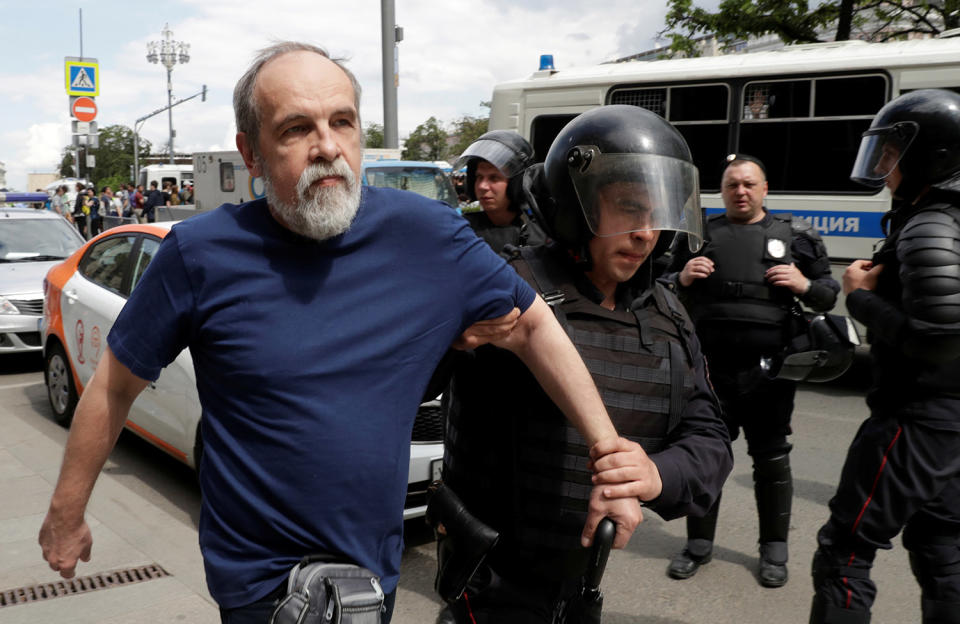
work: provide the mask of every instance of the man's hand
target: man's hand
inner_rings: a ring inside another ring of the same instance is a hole
[[[472,325],[452,344],[452,348],[460,350],[473,349],[482,345],[506,338],[518,324],[520,313],[519,308],[514,308],[507,314],[497,318],[478,322]]]
[[[658,497],[662,490],[662,482],[658,468],[639,444],[621,437],[621,438],[602,440],[590,448],[591,468],[594,472],[593,483],[602,489],[603,495],[607,498],[637,498],[642,501],[650,501]]]
[[[592,492],[587,517],[581,539],[581,543],[585,548],[591,545],[598,525],[604,517],[608,517],[616,523],[616,531],[613,548],[620,549],[625,547],[638,524],[644,519],[639,502],[636,498],[607,498],[603,493],[603,487],[595,486]]]
[[[699,256],[690,259],[683,268],[679,276],[679,282],[684,287],[688,287],[697,279],[702,279],[708,277],[715,269],[714,263],[711,259],[704,256]]]
[[[60,573],[61,577],[68,579],[74,577],[78,559],[87,562],[91,559],[92,537],[88,525],[81,516],[79,523],[67,520],[51,509],[48,513],[41,528],[38,541],[42,549],[43,557],[47,562],[51,569]]]
[[[810,281],[793,263],[776,265],[767,270],[765,274],[765,279],[773,285],[788,288],[794,295],[802,295],[806,293],[809,287]]]
[[[872,262],[868,260],[856,260],[847,267],[842,278],[844,295],[848,295],[855,289],[875,290],[880,272],[882,272],[884,264],[874,266]]]

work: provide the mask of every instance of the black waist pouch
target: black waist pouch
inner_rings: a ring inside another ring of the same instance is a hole
[[[333,555],[312,555],[305,558],[292,569],[289,576],[286,593],[271,617],[270,624],[380,624],[384,604],[384,596],[378,576],[365,568]]]

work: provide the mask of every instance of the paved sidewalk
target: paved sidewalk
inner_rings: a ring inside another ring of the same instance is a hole
[[[171,622],[187,624],[218,624],[220,614],[206,589],[196,530],[190,514],[179,514],[151,502],[142,492],[130,487],[121,470],[111,471],[110,461],[95,488],[86,516],[94,538],[92,561],[78,566],[78,577],[155,564],[163,568],[170,576],[133,584],[23,604],[0,606],[0,624],[54,622],[116,624]],[[42,560],[37,537],[58,473],[67,431],[48,418],[38,417],[39,406],[46,403],[45,387],[33,376],[18,384],[12,378],[0,390],[0,541],[0,591],[61,580]]]

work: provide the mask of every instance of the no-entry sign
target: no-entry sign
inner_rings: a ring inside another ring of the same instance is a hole
[[[87,97],[79,97],[74,100],[71,108],[71,112],[74,118],[82,122],[92,122],[96,117],[97,111],[97,107],[93,98]]]

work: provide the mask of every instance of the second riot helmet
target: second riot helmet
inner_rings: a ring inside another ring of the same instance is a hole
[[[454,164],[454,171],[466,165],[466,181],[464,190],[471,201],[477,200],[475,186],[477,164],[481,161],[486,161],[494,166],[509,180],[507,194],[511,201],[515,201],[521,184],[519,175],[533,162],[533,149],[525,139],[515,132],[504,130],[493,130],[485,133],[467,147]]]
[[[561,130],[551,146],[544,164],[546,180],[553,202],[540,207],[552,237],[566,247],[575,250],[581,248],[594,236],[602,237],[643,230],[669,230],[686,232],[692,249],[699,249],[702,239],[702,221],[697,171],[685,140],[675,128],[653,112],[636,106],[607,105],[582,113]],[[617,206],[607,206],[604,200],[610,189],[616,189]]]
[[[886,104],[876,115],[869,129],[863,134],[858,154],[850,177],[853,181],[869,186],[882,187],[890,174],[898,164],[903,180],[896,190],[898,196],[911,201],[925,186],[941,181],[960,171],[960,94],[940,89],[923,89],[904,94]]]

